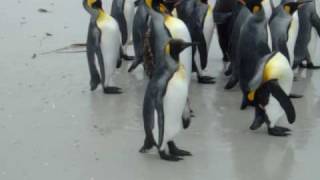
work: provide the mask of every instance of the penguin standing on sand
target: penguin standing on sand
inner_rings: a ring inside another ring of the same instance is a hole
[[[275,51],[280,51],[286,58],[290,60],[290,64],[293,65],[294,55],[294,48],[297,40],[299,29],[299,22],[297,10],[301,4],[305,3],[301,1],[299,2],[294,2],[294,0],[285,0],[276,8],[275,8],[273,12],[269,22],[270,26],[272,41],[272,49]]]
[[[133,20],[135,11],[135,7],[134,2],[133,0],[113,0],[112,6],[111,9],[111,16],[116,19],[119,25],[122,37],[122,46],[123,44],[125,50],[127,49],[129,41],[130,41],[132,33]]]
[[[316,37],[311,36],[315,33],[311,33],[313,29],[313,28],[317,31],[317,38],[319,38],[320,32],[320,19],[318,13],[317,15],[316,2],[317,1],[313,0],[311,1],[313,2],[307,3],[298,10],[299,20],[300,27],[295,48],[294,69],[298,66],[302,68],[313,69],[319,69],[320,67],[320,66],[315,66],[312,61],[312,55],[309,49],[309,47],[311,39],[315,39]],[[302,63],[306,60],[306,64]]]
[[[176,161],[181,160],[180,156],[187,156],[191,155],[189,152],[178,149],[173,141],[173,139],[183,127],[186,128],[190,125],[190,119],[184,119],[182,116],[187,101],[189,85],[188,75],[184,65],[179,62],[179,54],[185,50],[188,47],[194,45],[181,40],[177,40],[171,39],[166,29],[165,20],[166,17],[160,13],[163,6],[160,7],[160,3],[146,0],[146,4],[152,17],[152,32],[154,56],[156,60],[155,70],[147,88],[144,100],[143,110],[144,126],[146,135],[143,147],[139,151],[143,153],[155,146],[158,148],[159,154],[162,159],[170,161]],[[168,146],[169,154],[165,151]]]
[[[267,20],[260,0],[249,0],[246,5],[252,14],[243,26],[239,43],[242,45],[239,50],[240,52],[240,85],[245,97],[243,102],[248,101],[255,107],[255,119],[250,128],[251,130],[255,130],[261,127],[265,122],[268,126],[268,134],[274,136],[288,136],[290,129],[282,127],[276,126],[276,124],[283,115],[285,113],[290,123],[294,123],[295,119],[295,110],[289,97],[293,81],[293,72],[287,58],[279,52],[271,52],[268,43]]]
[[[310,1],[300,1],[296,2],[293,0],[283,0],[279,6],[275,8],[273,12],[269,22],[270,26],[272,41],[272,47],[273,51],[278,51],[282,53],[289,61],[290,65],[293,66],[294,54],[294,48],[296,44],[297,39],[299,30],[299,19],[297,10],[305,3],[312,2]],[[303,96],[290,94],[290,98],[291,97],[299,98]]]
[[[180,156],[190,156],[192,153],[178,149],[173,140],[176,135],[184,128],[188,128],[190,121],[186,119],[181,118],[187,101],[188,93],[188,85],[186,72],[183,65],[179,63],[179,53],[183,51],[186,48],[192,45],[192,43],[186,43],[182,40],[170,40],[163,50],[164,53],[161,65],[159,63],[149,83],[146,92],[144,100],[143,112],[144,124],[146,136],[143,147],[139,151],[143,153],[155,146],[158,148],[159,154],[162,159],[170,161],[176,161],[181,160]],[[169,154],[165,151],[168,147]]]
[[[83,6],[91,16],[90,21],[88,33],[87,44],[87,56],[91,78],[90,84],[92,91],[96,89],[100,83],[103,87],[104,93],[109,94],[117,94],[122,93],[120,88],[112,86],[112,82],[116,67],[120,67],[121,63],[121,55],[120,57],[121,49],[121,36],[118,24],[112,17],[105,13],[103,9],[101,0],[83,0]],[[99,65],[100,73],[98,72],[95,61],[95,58],[97,58]]]
[[[176,9],[178,18],[182,20],[187,26],[191,35],[193,42],[200,42],[197,48],[193,49],[193,69],[197,74],[198,82],[205,84],[211,84],[215,83],[214,78],[207,76],[203,76],[201,71],[206,68],[208,61],[208,52],[211,41],[215,27],[213,17],[213,8],[208,3],[204,1],[194,0],[183,0],[177,5]]]

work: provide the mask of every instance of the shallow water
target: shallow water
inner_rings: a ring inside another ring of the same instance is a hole
[[[246,180],[299,180],[303,179],[315,180],[319,178],[318,167],[320,159],[318,154],[320,147],[320,94],[319,71],[301,71],[300,81],[294,84],[295,93],[304,94],[305,98],[294,101],[297,111],[297,122],[292,126],[285,121],[280,122],[293,130],[292,136],[285,138],[278,138],[267,136],[265,127],[255,132],[248,130],[253,117],[253,110],[239,111],[240,94],[238,89],[226,92],[223,87],[227,79],[222,73],[221,54],[218,49],[217,40],[213,42],[208,73],[217,77],[218,81],[216,85],[198,85],[194,77],[191,89],[191,100],[196,116],[192,123],[191,128],[180,134],[176,141],[177,145],[192,152],[194,156],[188,158],[178,163],[170,163],[160,160],[155,151],[145,155],[139,154],[138,151],[143,142],[144,133],[142,125],[141,108],[146,83],[141,68],[133,74],[126,73],[127,65],[123,66],[117,77],[117,84],[124,89],[124,94],[117,96],[103,95],[100,88],[94,92],[89,91],[89,79],[85,53],[38,55],[40,53],[85,41],[89,17],[78,0],[68,1],[20,0],[16,1],[4,1],[0,7],[0,142],[0,180],[120,180],[159,180],[193,180],[197,179]],[[39,13],[38,8],[46,8],[50,13]],[[34,53],[38,54],[36,58],[32,58]],[[53,34],[47,38],[46,33]]]

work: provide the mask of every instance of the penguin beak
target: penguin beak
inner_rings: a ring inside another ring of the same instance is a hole
[[[247,97],[249,101],[253,102],[255,98],[255,93],[257,92],[253,91],[249,91],[248,96]]]

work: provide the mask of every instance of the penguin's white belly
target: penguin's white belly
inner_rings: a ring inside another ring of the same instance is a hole
[[[291,66],[293,65],[294,57],[294,50],[298,35],[299,29],[299,19],[297,11],[295,14],[294,12],[293,18],[291,24],[290,28],[289,26],[288,38],[287,45],[289,53],[290,60],[290,64]]]
[[[169,31],[173,39],[174,38],[181,39],[185,41],[186,42],[191,42],[192,40],[188,29],[184,22],[182,20],[172,17],[167,17],[167,19],[165,22],[165,24]],[[181,52],[179,56],[180,62],[185,68],[188,82],[188,84],[190,83],[192,70],[192,48],[190,47],[188,48],[187,48],[182,52]]]
[[[168,83],[167,88],[167,90],[163,100],[164,112],[164,131],[163,144],[161,145],[161,149],[165,148],[167,142],[171,140],[178,134],[181,129],[182,131],[182,115],[187,101],[188,91],[188,80],[187,82],[185,71],[181,72],[177,71]],[[157,143],[158,143],[158,133],[157,122],[155,122],[155,127],[157,127],[153,130],[153,134]],[[156,119],[157,121],[157,116]]]
[[[211,6],[209,6],[208,11],[206,15],[204,24],[203,31],[206,41],[207,47],[207,49],[211,49],[208,47],[210,47],[212,38],[214,31],[214,25],[215,27],[213,17],[212,10]]]
[[[272,48],[272,39],[270,27],[268,24],[267,26],[268,40],[268,45],[271,50]]]
[[[126,20],[127,23],[128,43],[129,41],[132,36],[133,21],[134,17],[135,11],[134,1],[130,0],[126,0],[125,2],[124,9],[124,13]]]
[[[294,75],[291,67],[287,59],[280,53],[279,53],[274,57],[277,62],[276,64],[277,68],[275,71],[277,71],[278,81],[278,82],[280,86],[287,95],[289,95],[291,91],[293,82]],[[283,117],[285,113],[284,111],[277,100],[271,95],[269,101],[268,105],[266,107],[266,111],[268,116],[271,123],[270,126],[273,127],[275,126],[279,119]]]
[[[99,28],[101,32],[101,40],[100,45],[104,61],[106,84],[104,85],[110,85],[109,82],[110,84],[111,77],[115,71],[117,63],[118,60],[120,55],[121,37],[120,31],[119,27],[117,23],[113,18],[109,18],[103,25],[99,27]]]

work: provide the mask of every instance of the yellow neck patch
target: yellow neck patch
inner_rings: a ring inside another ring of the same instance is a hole
[[[178,69],[177,74],[181,79],[185,79],[186,77],[186,70],[184,65],[180,63],[179,62],[179,66]]]
[[[170,52],[171,48],[169,42],[165,47],[165,54],[170,54]]]
[[[98,27],[102,27],[111,17],[107,14],[101,9],[100,8],[99,13],[97,20],[97,23]]]
[[[87,0],[87,5],[90,7],[92,7],[92,4],[96,2],[96,0]]]
[[[291,11],[291,7],[289,5],[285,5],[284,7],[284,11],[289,14],[292,14],[290,13]]]
[[[257,5],[256,4],[253,8],[253,12],[254,14],[258,13],[261,9],[261,7]]]
[[[256,92],[254,91],[250,91],[248,95],[248,100],[250,101],[254,101],[255,95]]]
[[[152,8],[152,0],[145,0],[146,5],[150,8]]]
[[[167,13],[168,11],[164,4],[161,3],[160,6],[160,12],[163,13]]]

